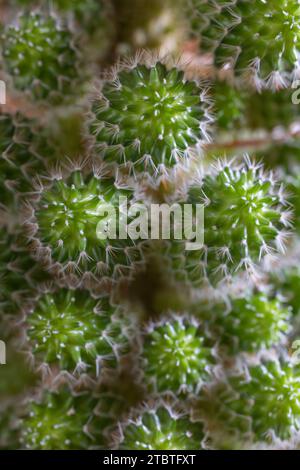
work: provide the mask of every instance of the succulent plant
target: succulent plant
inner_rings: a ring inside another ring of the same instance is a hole
[[[12,23],[6,27],[1,39],[2,60],[4,70],[11,79],[15,89],[26,93],[35,100],[48,100],[52,103],[60,104],[64,99],[73,97],[80,94],[79,79],[80,75],[79,64],[79,56],[74,44],[73,34],[67,29],[63,29],[54,16],[33,12],[29,14],[23,13],[19,17],[16,23]]]
[[[169,69],[162,62],[154,61],[150,64],[134,63],[115,72],[110,80],[105,81],[93,100],[90,121],[90,132],[94,136],[96,153],[105,159],[120,164],[127,163],[141,171],[145,170],[151,174],[160,174],[189,159],[195,149],[208,139],[208,125],[211,119],[205,89],[194,82],[186,80],[183,72],[175,66]]]
[[[69,0],[49,0],[45,1],[37,0],[14,0],[17,5],[30,10],[37,7],[38,11],[45,10],[57,14],[65,20],[73,30],[79,33],[80,39],[80,49],[87,53],[90,62],[104,58],[109,46],[114,33],[114,29],[111,14],[112,8],[109,1],[105,0],[77,0],[76,2]]]
[[[211,347],[207,338],[207,333],[204,326],[199,323],[195,318],[191,318],[187,316],[181,316],[177,314],[166,318],[156,323],[152,323],[147,327],[142,347],[141,358],[145,382],[157,392],[190,393],[197,393],[201,387],[202,384],[208,381],[214,361]]]
[[[277,299],[270,299],[264,294],[257,293],[243,298],[235,298],[231,299],[231,308],[229,312],[223,310],[212,316],[211,325],[215,332],[216,338],[219,342],[220,346],[224,347],[232,354],[240,352],[257,352],[262,349],[268,349],[275,345],[282,343],[290,329],[290,325],[291,309],[282,305]]]
[[[196,36],[200,38],[201,50],[213,53],[215,64],[225,68],[232,67],[238,75],[250,74],[253,83],[260,88],[264,85],[276,89],[284,87],[292,81],[299,68],[299,52],[300,38],[299,34],[300,14],[298,0],[284,0],[280,5],[274,0],[267,1],[257,0],[250,2],[246,0],[239,0],[220,2],[211,1],[203,2],[196,0],[193,6],[196,19],[198,13],[198,21],[191,22]]]
[[[266,359],[257,364],[246,367],[244,371],[228,373],[227,377],[219,381],[206,390],[202,390],[203,395],[198,404],[210,422],[209,429],[215,429],[226,440],[233,442],[243,441],[245,443],[250,442],[271,440],[275,437],[282,439],[289,439],[294,432],[299,430],[300,422],[299,393],[299,377],[290,362],[281,362],[276,359]]]
[[[25,223],[30,232],[29,241],[38,258],[45,259],[51,266],[58,265],[60,270],[66,273],[71,273],[81,279],[83,275],[88,273],[93,278],[115,278],[130,272],[134,261],[139,261],[139,248],[134,246],[134,242],[130,237],[121,239],[118,235],[122,223],[126,221],[125,215],[127,203],[133,201],[134,193],[131,189],[118,187],[118,182],[113,178],[106,178],[96,169],[86,174],[79,169],[71,171],[65,178],[59,173],[51,179],[50,184],[41,187],[38,200],[33,202],[30,218],[25,217]]]
[[[194,204],[204,204],[204,247],[198,250],[186,251],[186,268],[189,278],[194,285],[201,285],[207,277],[214,283],[231,276],[239,270],[245,270],[251,275],[255,275],[258,263],[267,255],[271,255],[277,252],[284,252],[285,242],[288,235],[288,229],[291,223],[291,211],[283,187],[277,184],[272,173],[264,172],[263,167],[247,159],[243,164],[238,164],[223,162],[216,165],[216,171],[203,177],[203,181],[190,187],[187,202]]]
[[[37,300],[34,307],[25,318],[25,327],[27,334],[28,348],[38,364],[43,364],[49,367],[57,365],[60,371],[66,371],[70,373],[79,374],[86,372],[95,376],[99,376],[103,368],[112,367],[117,365],[121,356],[129,352],[130,321],[119,314],[116,307],[111,306],[108,299],[94,299],[88,291],[67,289],[60,289],[55,291],[42,293]]]
[[[116,446],[117,449],[136,450],[173,450],[177,449],[188,450],[195,449],[199,450],[203,449],[205,434],[202,422],[193,423],[190,419],[188,413],[183,411],[178,411],[170,405],[159,401],[156,406],[147,406],[134,416],[120,426],[119,438]]]
[[[99,447],[99,443],[103,429],[97,426],[97,415],[95,413],[98,401],[96,396],[88,392],[76,393],[71,390],[67,385],[57,390],[42,390],[40,396],[34,399],[29,400],[20,425],[21,433],[20,442],[22,448],[33,450],[74,450],[87,449],[93,447]]]

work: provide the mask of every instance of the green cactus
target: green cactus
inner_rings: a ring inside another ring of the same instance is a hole
[[[97,377],[102,372],[102,368],[113,367],[117,365],[121,356],[129,352],[130,322],[117,313],[117,308],[111,306],[108,299],[94,299],[88,291],[61,289],[57,291],[41,294],[34,307],[25,320],[25,328],[27,332],[28,347],[37,363],[49,366],[57,365],[59,370],[67,371],[76,375],[85,372]]]
[[[250,276],[257,274],[257,264],[263,260],[265,256],[284,251],[285,243],[288,237],[288,229],[291,224],[291,212],[282,187],[277,184],[272,174],[265,173],[261,166],[246,160],[244,164],[237,165],[233,163],[221,162],[216,166],[216,171],[206,175],[203,179],[202,184],[191,185],[187,199],[187,203],[204,204],[204,247],[199,250],[186,251],[186,268],[190,281],[195,285],[201,285],[207,278],[214,284],[225,278],[229,277],[240,270],[246,270]]]
[[[142,366],[144,373],[144,379],[149,386],[158,392],[191,393],[197,393],[203,383],[208,381],[214,360],[205,329],[195,318],[190,318],[186,316],[173,315],[157,323],[151,323],[147,328],[142,348],[141,356]]]
[[[232,354],[240,352],[257,352],[262,349],[269,349],[274,345],[282,343],[290,329],[291,308],[287,307],[283,307],[277,299],[268,299],[266,295],[262,294],[253,294],[244,298],[235,298],[231,299],[231,308],[229,312],[223,310],[212,316],[211,322],[211,326],[215,333],[221,347],[223,347]]]
[[[16,24],[11,24],[7,26],[2,36],[1,45],[3,66],[5,71],[12,80],[13,86],[18,90],[25,92],[34,100],[48,100],[53,104],[59,104],[66,99],[71,99],[80,95],[79,78],[82,74],[79,69],[79,56],[74,44],[73,34],[67,29],[62,28],[54,16],[40,14],[36,12],[20,15]]]
[[[78,169],[63,177],[59,174],[53,177],[49,186],[42,187],[40,193],[38,202],[34,200],[30,218],[25,220],[27,226],[34,234],[28,238],[33,250],[37,250],[37,255],[43,259],[52,267],[58,265],[60,270],[72,274],[80,279],[85,273],[91,278],[116,278],[129,273],[135,261],[140,261],[140,254],[138,246],[134,248],[134,241],[130,238],[119,239],[118,231],[125,216],[126,201],[119,198],[128,198],[128,203],[133,201],[134,193],[130,188],[118,188],[118,182],[112,178],[106,178],[96,169],[86,174]],[[113,227],[116,222],[116,234]]]
[[[90,132],[94,136],[96,153],[105,159],[120,164],[128,163],[140,171],[145,170],[151,174],[160,174],[172,168],[179,163],[185,163],[201,143],[207,140],[208,125],[211,119],[205,91],[194,82],[186,81],[183,72],[174,67],[169,70],[160,62],[156,62],[151,65],[134,64],[127,68],[122,68],[109,80],[104,82],[93,102],[90,120]]]
[[[99,447],[99,443],[103,430],[102,428],[97,426],[97,419],[96,410],[98,401],[96,396],[88,392],[76,393],[66,386],[56,391],[43,391],[40,397],[29,401],[20,425],[21,433],[20,442],[22,448],[30,450],[74,450],[87,449],[93,447]]]
[[[299,377],[289,362],[282,363],[274,359],[266,359],[255,365],[249,365],[244,372],[228,374],[227,378],[219,381],[203,392],[198,405],[201,409],[201,413],[207,416],[209,429],[213,429],[222,436],[224,442],[239,442],[249,443],[257,441],[271,441],[275,437],[282,439],[289,439],[294,432],[299,430],[300,423],[299,390]]]
[[[144,407],[136,417],[131,418],[126,422],[121,425],[121,429],[118,441],[116,447],[117,449],[136,450],[173,450],[177,449],[186,450],[199,450],[203,449],[203,442],[205,438],[205,434],[203,426],[201,422],[193,423],[186,412],[178,412],[169,405],[162,402],[158,401],[157,406]]]
[[[299,60],[300,36],[299,32],[300,16],[298,0],[285,0],[279,4],[276,0],[255,0],[251,2],[244,0],[237,0],[221,2],[210,1],[201,3],[196,0],[194,7],[196,17],[199,12],[198,20],[192,25],[196,36],[200,38],[201,49],[206,52],[213,52],[216,65],[224,67],[232,67],[238,75],[249,74],[256,87],[261,88],[263,84],[274,89],[284,87],[292,81],[294,74],[299,70]]]
[[[40,11],[41,9],[55,13],[66,20],[71,28],[75,31],[79,33],[80,39],[79,47],[88,54],[88,58],[91,63],[96,60],[103,59],[107,52],[114,34],[114,28],[112,18],[112,8],[109,1],[105,0],[76,0],[75,2],[70,0],[49,0],[45,1],[37,0],[15,0],[16,5],[26,8],[30,11],[32,8],[36,8]]]

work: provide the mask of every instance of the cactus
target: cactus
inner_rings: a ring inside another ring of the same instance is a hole
[[[194,285],[201,285],[207,277],[213,284],[231,276],[239,270],[246,270],[250,276],[257,274],[258,264],[265,256],[284,251],[292,214],[282,186],[277,184],[272,173],[265,173],[262,167],[246,159],[244,164],[237,164],[224,162],[217,165],[215,173],[207,174],[203,179],[203,183],[192,185],[189,190],[187,201],[191,203],[204,204],[205,212],[204,228],[205,246],[199,250],[186,252],[186,268],[189,278]]]
[[[290,438],[295,431],[299,430],[300,420],[299,397],[299,377],[289,362],[281,362],[275,359],[266,359],[257,364],[248,366],[238,374],[229,373],[225,379],[219,381],[203,392],[203,396],[199,400],[198,405],[202,413],[206,415],[209,422],[208,428],[215,429],[226,440],[234,442],[243,441],[249,444],[258,440],[271,442],[273,438],[286,439]]]
[[[129,163],[140,171],[145,170],[151,174],[160,174],[172,168],[179,163],[185,163],[193,153],[195,148],[208,139],[208,125],[211,119],[205,89],[200,87],[194,82],[185,81],[184,73],[174,66],[169,70],[162,62],[154,61],[150,64],[134,63],[128,67],[122,67],[118,72],[114,72],[111,79],[104,82],[102,87],[93,101],[90,122],[90,133],[94,136],[96,152],[105,159],[120,164]]]
[[[250,3],[246,0],[225,1],[220,4],[214,1],[200,2],[195,0],[195,15],[199,14],[199,21],[194,25],[195,35],[200,38],[201,50],[213,53],[215,65],[226,68],[231,67],[239,75],[249,75],[253,84],[257,87],[267,86],[274,89],[282,88],[288,85],[299,70],[299,49],[300,43],[299,30],[300,14],[297,0],[284,0],[280,5],[274,0],[266,2],[262,0],[255,0]]]
[[[64,98],[70,99],[80,92],[78,76],[80,78],[79,63],[79,55],[73,44],[74,40],[71,31],[62,28],[54,16],[40,14],[35,11],[30,14],[25,13],[18,18],[17,24],[11,24],[7,26],[2,36],[1,45],[3,66],[4,70],[11,79],[16,90],[24,91],[33,100],[48,100],[52,103],[60,104]]]
[[[99,446],[98,442],[101,438],[102,429],[96,425],[97,419],[95,412],[97,405],[97,397],[88,392],[74,393],[67,385],[57,390],[42,390],[39,397],[29,400],[26,410],[20,424],[20,443],[22,448],[30,450],[77,450],[90,448]]]
[[[61,290],[41,294],[37,301],[35,306],[25,319],[25,329],[27,333],[28,348],[32,353],[37,363],[49,366],[57,365],[60,371],[66,371],[70,373],[79,374],[86,372],[95,376],[99,376],[103,368],[116,366],[119,360],[129,349],[130,322],[118,315],[117,309],[112,307],[107,299],[93,299],[88,291],[60,289]]]
[[[46,2],[39,0],[15,0],[16,4],[30,11],[34,7],[40,10],[41,8],[55,13],[65,20],[74,31],[79,32],[80,37],[79,46],[81,50],[86,52],[91,63],[104,58],[107,52],[114,34],[114,29],[111,14],[112,7],[107,0],[87,0],[89,1],[80,0],[75,2],[68,0],[49,0]]]
[[[169,392],[180,393],[185,392],[196,393],[200,389],[202,384],[208,381],[214,360],[211,349],[207,344],[207,335],[204,329],[195,318],[183,317],[177,315],[173,315],[157,323],[151,324],[147,327],[141,354],[142,362],[142,367],[144,371],[145,381],[157,392]]]
[[[201,449],[205,438],[205,434],[202,422],[192,423],[186,411],[178,411],[168,404],[159,401],[156,406],[147,406],[134,416],[122,424],[121,429],[116,444],[116,449],[141,450],[168,450],[183,449],[181,450]]]
[[[90,273],[95,278],[106,277],[115,278],[129,271],[136,256],[138,262],[139,250],[133,246],[133,240],[127,239],[114,238],[114,233],[108,232],[115,222],[115,214],[118,217],[116,223],[119,230],[119,222],[122,218],[125,207],[120,198],[128,197],[129,202],[133,200],[134,194],[131,189],[118,188],[118,182],[112,178],[105,178],[96,168],[91,172],[85,174],[79,169],[72,171],[65,178],[59,173],[53,176],[49,186],[42,186],[38,201],[33,201],[33,205],[29,219],[25,216],[26,225],[35,234],[29,237],[29,241],[39,257],[46,260],[52,266],[58,265],[61,271],[70,272],[81,279],[83,274]],[[106,225],[102,227],[100,239],[98,227],[100,221]],[[110,211],[107,216],[107,208],[113,208],[114,212]],[[105,226],[109,236],[105,236]]]
[[[223,310],[214,315],[211,321],[212,327],[215,331],[216,338],[222,346],[232,354],[240,352],[257,352],[261,349],[268,349],[277,344],[283,343],[290,328],[291,307],[283,307],[277,299],[268,299],[266,295],[262,294],[253,294],[244,298],[235,298],[231,300],[231,308],[229,313]]]

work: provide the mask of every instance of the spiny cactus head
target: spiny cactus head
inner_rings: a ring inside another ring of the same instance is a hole
[[[65,99],[79,92],[79,55],[73,44],[73,37],[70,31],[61,27],[55,17],[34,12],[27,14],[25,12],[18,17],[17,23],[8,25],[3,33],[1,43],[4,70],[12,79],[14,88],[24,92],[28,92],[30,97],[36,100],[50,100],[54,103],[61,103]]]
[[[202,141],[207,141],[207,128],[210,118],[205,90],[193,82],[185,80],[184,73],[176,67],[169,69],[162,63],[158,61],[149,64],[135,63],[128,67],[124,67],[114,74],[111,80],[104,82],[102,89],[93,102],[90,124],[90,129],[96,141],[97,152],[106,159],[119,164],[129,163],[141,171],[145,170],[151,174],[161,173],[188,159],[195,147],[199,147]]]
[[[142,365],[146,382],[153,387],[155,391],[159,392],[188,393],[196,393],[204,382],[208,380],[214,360],[211,348],[207,344],[207,339],[205,330],[195,318],[190,318],[186,316],[173,315],[157,323],[150,324],[146,332],[142,349]]]
[[[289,323],[291,311],[289,307],[285,307],[276,299],[268,299],[266,295],[262,294],[253,294],[244,298],[235,298],[231,300],[231,308],[229,312],[218,312],[211,322],[212,329],[216,328],[221,346],[225,347],[230,353],[234,354],[238,352],[256,352],[262,349],[268,349],[275,345],[283,342],[287,333],[289,332]]]
[[[93,445],[97,446],[103,430],[94,426],[96,418],[94,412],[97,405],[97,399],[90,391],[83,393],[77,393],[71,390],[69,386],[65,386],[57,390],[43,390],[40,397],[36,398],[31,398],[28,403],[21,422],[21,435],[20,439],[22,448],[30,450],[74,450],[87,449]]]
[[[224,2],[220,5],[213,2],[196,2],[195,10],[199,9],[199,21],[194,26],[196,33],[200,39],[202,51],[214,53],[216,65],[226,68],[232,67],[238,75],[247,74],[255,86],[260,88],[266,85],[271,88],[279,89],[287,85],[299,68],[300,35],[299,31],[300,13],[298,0],[285,0],[280,4],[275,0],[266,1],[262,0],[256,0],[250,3],[246,0],[236,0],[232,2]],[[209,12],[202,17],[203,4],[209,3],[213,12]]]
[[[152,405],[144,407],[135,417],[131,418],[120,426],[120,434],[117,446],[118,449],[134,450],[172,450],[179,449],[183,450],[198,449],[202,449],[202,441],[204,441],[205,435],[202,422],[192,423],[187,412],[179,411],[158,399],[156,406]]]
[[[273,358],[265,358],[259,363],[251,364],[239,373],[230,371],[226,378],[213,385],[210,390],[206,390],[200,400],[203,414],[208,413],[207,418],[218,433],[223,435],[224,440],[230,439],[234,442],[241,442],[270,441],[275,437],[282,439],[289,439],[300,428],[299,383],[300,379],[290,362],[282,362]]]
[[[34,232],[33,237],[29,237],[34,250],[52,266],[56,264],[65,273],[71,273],[81,278],[84,273],[92,273],[94,277],[101,277],[114,278],[129,270],[134,261],[139,261],[139,248],[134,248],[132,239],[122,239],[118,236],[119,220],[122,216],[121,197],[128,198],[128,202],[133,200],[134,192],[131,188],[118,189],[118,182],[113,178],[107,178],[96,169],[91,172],[86,173],[81,169],[74,169],[65,178],[58,174],[52,178],[50,185],[41,188],[39,200],[33,203],[32,212],[33,218],[26,221],[26,226]],[[117,223],[116,234],[108,231],[108,236],[98,237],[98,227],[99,221],[110,229]]]
[[[186,265],[192,282],[202,282],[203,278],[208,277],[214,283],[229,276],[244,268],[251,275],[256,275],[256,264],[263,260],[266,255],[271,256],[277,252],[283,252],[291,223],[291,211],[283,187],[276,182],[273,174],[264,172],[262,166],[252,162],[247,158],[243,164],[237,164],[224,162],[217,165],[216,170],[205,175],[201,184],[191,185],[187,199],[189,203],[198,204],[204,204],[204,249],[186,252]]]
[[[117,309],[110,305],[108,298],[94,299],[88,291],[67,289],[60,289],[56,291],[41,294],[34,307],[25,320],[27,330],[28,346],[38,364],[45,364],[49,366],[59,365],[59,371],[66,371],[77,375],[85,372],[98,377],[104,368],[116,366],[121,356],[127,353],[129,349],[130,321],[117,314]]]

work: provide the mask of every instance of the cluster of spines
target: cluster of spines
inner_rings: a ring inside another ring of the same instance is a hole
[[[198,20],[192,25],[195,35],[200,41],[201,50],[212,54],[216,65],[225,69],[232,69],[236,74],[252,84],[256,88],[261,89],[265,87],[276,89],[283,88],[289,85],[297,75],[299,68],[299,49],[300,45],[299,26],[300,13],[297,0],[286,0],[280,5],[274,0],[266,2],[262,0],[256,0],[250,3],[246,0],[237,0],[219,3],[213,0],[206,2],[199,2],[195,0],[193,7]]]
[[[208,382],[214,364],[213,349],[205,329],[205,325],[201,325],[196,319],[187,315],[171,314],[156,323],[151,323],[146,329],[141,348],[141,366],[144,375],[143,379],[150,389],[150,390],[161,393],[170,392],[179,395],[189,393],[197,393],[200,389],[203,383]]]
[[[104,369],[118,366],[122,357],[130,351],[130,341],[133,327],[128,316],[122,315],[117,306],[113,307],[108,298],[94,299],[89,291],[62,288],[46,292],[40,293],[34,305],[24,318],[21,324],[21,328],[25,333],[22,346],[34,360],[36,367],[42,367],[52,371],[56,369],[61,373],[67,373],[78,377],[85,373],[97,378],[102,376]]]
[[[138,246],[134,246],[134,241],[129,237],[119,238],[119,231],[127,205],[134,201],[134,191],[131,187],[122,186],[114,177],[106,178],[103,169],[95,167],[89,171],[85,172],[82,167],[75,167],[64,176],[59,170],[49,179],[48,184],[41,183],[37,189],[38,199],[34,199],[28,209],[24,218],[27,229],[29,243],[37,259],[44,260],[50,269],[57,269],[65,275],[71,274],[79,283],[85,279],[88,283],[95,282],[108,278],[113,279],[129,273],[134,262],[141,262],[141,254]],[[99,230],[99,222],[103,223]]]
[[[253,442],[264,441],[272,442],[275,438],[282,440],[289,439],[299,430],[300,422],[299,393],[299,376],[292,362],[288,359],[279,359],[275,357],[262,357],[258,356],[255,362],[243,363],[235,368],[228,369],[223,377],[217,379],[215,383],[203,388],[198,403],[198,408],[196,414],[206,418],[208,427],[214,439],[219,440],[219,445],[235,446],[238,442],[242,446],[250,446]]]
[[[206,435],[202,421],[192,422],[188,410],[183,410],[179,403],[170,403],[162,399],[157,399],[155,403],[150,403],[139,410],[135,410],[135,414],[130,417],[127,421],[119,425],[119,430],[116,434],[114,446],[120,450],[124,449],[129,450],[178,450],[176,449],[189,450],[193,449],[201,450],[204,448]]]
[[[207,95],[206,89],[195,82],[186,80],[184,73],[177,66],[169,67],[158,60],[146,56],[140,62],[136,61],[129,65],[113,71],[112,77],[105,81],[93,100],[89,126],[96,155],[122,166],[126,164],[140,171],[145,171],[153,175],[159,175],[164,174],[180,164],[187,164],[190,159],[208,139],[209,125],[211,121],[210,110],[210,105]]]
[[[190,186],[188,192],[187,203],[204,204],[204,246],[198,250],[186,251],[186,268],[189,278],[194,285],[200,285],[207,279],[213,284],[229,278],[239,271],[246,270],[250,276],[255,276],[264,258],[275,254],[284,252],[290,229],[292,225],[292,214],[291,205],[287,200],[284,187],[276,182],[274,174],[266,172],[262,166],[252,161],[247,157],[243,163],[222,161],[217,163],[214,170]]]
[[[79,54],[74,45],[74,38],[70,30],[62,28],[55,16],[36,12],[24,13],[19,16],[16,24],[7,25],[1,39],[2,63],[4,71],[16,90],[22,91],[34,100],[48,100],[53,103],[59,104],[67,98],[71,99],[80,94],[80,87]]]

